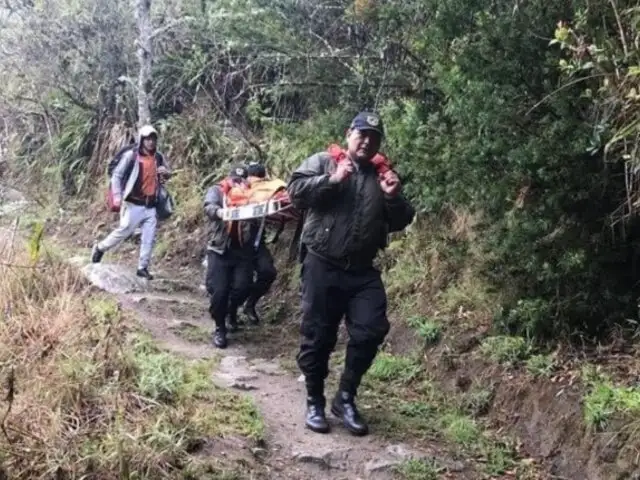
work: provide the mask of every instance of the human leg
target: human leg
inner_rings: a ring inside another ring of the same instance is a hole
[[[227,332],[225,320],[227,314],[231,282],[230,269],[225,257],[215,252],[209,251],[207,255],[207,265],[206,286],[210,302],[209,311],[211,316],[215,323],[214,344],[219,348],[224,348],[228,345],[226,336]]]
[[[132,204],[128,202],[123,202],[120,212],[119,226],[110,233],[106,238],[101,241],[96,243],[93,248],[91,257],[92,263],[98,263],[101,261],[103,254],[115,248],[132,235],[134,231],[143,220],[145,207]]]
[[[231,288],[229,297],[228,314],[230,331],[234,331],[239,328],[237,316],[238,308],[247,297],[250,290],[253,277],[253,267],[252,258],[238,255],[233,259],[233,265],[231,273]]]
[[[256,311],[256,305],[260,298],[266,294],[277,277],[277,273],[271,253],[265,245],[261,244],[261,246],[254,261],[254,268],[256,272],[256,281],[252,283],[244,308],[244,312],[252,323],[256,324],[260,322],[260,318]]]
[[[141,242],[137,275],[152,280],[153,276],[149,273],[148,269],[152,253],[153,247],[155,243],[155,238],[157,226],[157,216],[155,208],[145,208],[145,215],[141,223]]]
[[[298,366],[304,375],[307,393],[307,416],[306,423],[307,427],[314,431],[323,433],[329,431],[324,412],[325,405],[324,388],[324,383],[329,371],[329,359],[336,343],[339,323],[345,311],[345,305],[339,282],[339,273],[324,261],[310,254],[304,261],[305,266],[302,281],[302,305],[303,315],[301,325],[302,340],[297,358]]]
[[[386,293],[378,271],[372,269],[357,275],[353,275],[348,284],[350,291],[347,312],[346,324],[349,335],[344,370],[340,380],[339,390],[332,403],[332,413],[342,418],[345,426],[353,433],[357,435],[365,435],[368,431],[368,427],[359,414],[355,404],[355,397],[362,378],[371,365],[390,328],[386,313],[387,305]]]

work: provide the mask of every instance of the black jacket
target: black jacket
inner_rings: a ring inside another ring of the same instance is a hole
[[[371,164],[358,166],[347,180],[338,184],[329,184],[329,176],[335,171],[336,165],[333,159],[328,153],[320,152],[306,159],[298,169],[294,171],[287,187],[293,205],[297,208],[306,211],[301,241],[311,251],[330,260],[353,265],[370,265],[379,251],[387,246],[388,233],[402,230],[412,222],[416,211],[401,194],[391,198],[387,197],[380,188],[377,173]]]

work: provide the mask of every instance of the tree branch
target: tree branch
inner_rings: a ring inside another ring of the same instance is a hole
[[[195,19],[192,17],[183,17],[172,21],[167,24],[152,31],[150,37],[150,41],[161,35],[167,31],[183,23],[189,23]]]
[[[60,86],[56,87],[75,105],[79,107],[88,111],[96,111],[97,107],[89,104],[84,101],[65,88],[65,87]]]

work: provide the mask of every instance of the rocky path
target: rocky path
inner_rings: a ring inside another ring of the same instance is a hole
[[[217,356],[220,360],[218,368],[213,374],[214,381],[221,386],[242,391],[253,398],[260,410],[266,425],[267,464],[272,479],[388,479],[397,478],[394,467],[405,460],[435,458],[452,474],[441,478],[466,478],[463,465],[446,459],[446,453],[426,444],[420,452],[403,444],[389,444],[374,433],[364,438],[353,437],[340,425],[337,419],[330,417],[332,432],[327,435],[315,434],[304,428],[304,385],[290,372],[284,370],[277,359],[257,358],[251,342],[231,341],[228,350],[217,350],[206,341],[205,333],[212,329],[206,308],[206,296],[198,288],[167,279],[166,274],[149,283],[135,277],[131,268],[108,264],[90,265],[85,257],[72,260],[95,286],[114,295],[123,307],[135,313],[142,323],[163,346],[177,353],[193,358],[204,358]],[[191,341],[176,332],[182,329],[201,332],[201,341]],[[242,336],[254,336],[253,341],[261,339],[258,329]]]

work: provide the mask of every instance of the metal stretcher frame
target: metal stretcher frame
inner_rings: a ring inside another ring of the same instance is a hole
[[[290,202],[277,199],[257,203],[253,203],[241,206],[233,207],[226,207],[222,209],[222,219],[225,221],[235,221],[262,218],[266,216],[269,217],[292,207]]]

